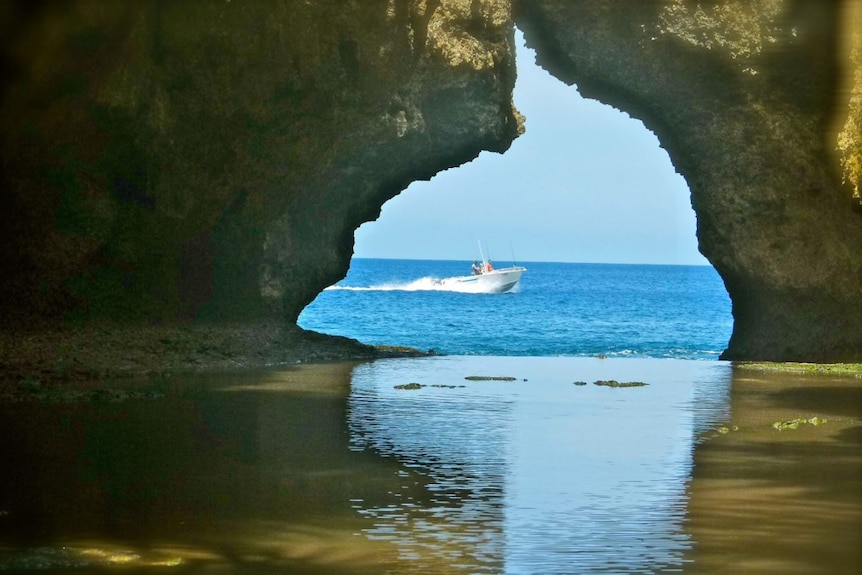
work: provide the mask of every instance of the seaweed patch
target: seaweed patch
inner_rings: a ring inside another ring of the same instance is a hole
[[[781,421],[777,421],[772,424],[773,428],[779,431],[790,429],[797,429],[801,426],[806,425],[811,425],[818,426],[827,423],[827,419],[815,416],[807,419],[803,418],[798,418]]]

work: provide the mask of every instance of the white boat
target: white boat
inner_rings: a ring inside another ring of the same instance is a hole
[[[527,270],[524,266],[512,266],[506,268],[487,270],[477,274],[448,278],[440,281],[444,287],[456,289],[458,291],[466,291],[478,293],[505,293],[513,289],[519,282],[522,274]]]
[[[475,293],[505,293],[511,291],[519,283],[520,279],[526,268],[522,266],[513,265],[509,267],[497,269],[492,267],[490,260],[486,259],[480,243],[479,248],[481,260],[481,265],[477,260],[473,266],[473,273],[468,276],[461,276],[443,279],[439,282],[448,289]]]

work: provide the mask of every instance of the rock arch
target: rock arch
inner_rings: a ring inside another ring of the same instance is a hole
[[[5,3],[1,64],[7,82],[1,90],[0,255],[5,276],[0,285],[0,312],[10,329],[36,320],[109,318],[126,322],[232,320],[275,316],[290,324],[321,289],[343,276],[350,262],[353,230],[377,216],[381,205],[412,182],[472,159],[483,150],[504,152],[524,126],[510,99],[515,78],[513,35],[515,20],[550,72],[588,95],[632,114],[654,131],[690,185],[701,250],[722,275],[733,303],[735,330],[725,357],[737,359],[862,360],[862,233],[858,200],[853,200],[853,158],[862,139],[851,121],[843,131],[845,183],[834,145],[848,112],[859,123],[858,95],[839,90],[844,72],[858,73],[859,63],[838,40],[843,21],[859,11],[859,2],[813,3],[799,0],[698,2],[683,0],[628,3],[621,9],[597,0],[366,0],[116,3],[80,0],[67,3]]]

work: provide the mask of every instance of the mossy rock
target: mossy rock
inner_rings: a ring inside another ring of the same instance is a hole
[[[862,377],[862,363],[835,363],[829,364],[794,362],[736,362],[733,366],[741,369],[787,373],[794,373],[806,375],[825,375],[848,376]]]
[[[400,390],[416,390],[420,389],[424,387],[423,385],[418,383],[413,382],[405,384],[395,385],[394,388]]]
[[[648,385],[647,383],[637,381],[627,382],[621,382],[614,380],[599,380],[594,382],[594,385],[608,387],[616,388],[633,387],[640,387]]]

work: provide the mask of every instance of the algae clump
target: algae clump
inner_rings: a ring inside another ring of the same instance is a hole
[[[810,418],[798,418],[781,421],[777,421],[772,424],[773,428],[779,431],[790,429],[796,429],[805,424],[817,426],[827,423],[827,419],[814,416]]]

